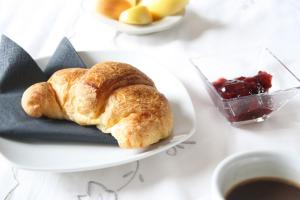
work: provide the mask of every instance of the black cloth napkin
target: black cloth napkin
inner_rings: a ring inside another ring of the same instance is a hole
[[[25,89],[37,82],[47,81],[48,77],[52,75],[52,73],[60,69],[68,67],[85,67],[84,63],[66,37],[63,39],[57,48],[54,54],[43,72],[27,52],[13,41],[4,35],[2,34],[0,46],[0,137],[3,137],[18,140],[51,142],[49,141],[62,142],[83,142],[105,144],[117,145],[117,141],[109,134],[104,134],[94,126],[80,126],[72,122],[64,120],[56,120],[45,118],[31,118],[24,112],[21,106],[21,98]]]
[[[63,38],[52,57],[51,58],[45,69],[45,74],[46,74],[48,78],[56,71],[61,69],[73,67],[79,67],[86,68],[86,66],[74,48],[70,42],[67,38]]]

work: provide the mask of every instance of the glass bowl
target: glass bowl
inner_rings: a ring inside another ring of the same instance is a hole
[[[231,124],[236,125],[248,124],[255,122],[261,122],[265,120],[281,108],[295,96],[300,92],[300,80],[275,54],[265,47],[260,50],[254,51],[243,51],[242,53],[219,56],[214,57],[192,58],[191,62],[198,71],[208,93],[215,105],[224,116]],[[225,99],[217,92],[212,83],[220,78],[233,79],[242,76],[255,76],[259,71],[265,71],[273,76],[272,82],[272,86],[267,93],[263,93],[229,99]]]

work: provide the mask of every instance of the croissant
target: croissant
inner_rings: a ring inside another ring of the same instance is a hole
[[[173,127],[173,118],[171,109],[167,99],[155,87],[153,81],[140,71],[134,67],[128,64],[115,62],[105,62],[95,65],[89,69],[76,68],[72,68],[60,70],[54,73],[47,82],[36,83],[28,88],[23,94],[21,102],[23,109],[29,116],[38,118],[43,116],[55,119],[65,119],[73,121],[81,125],[96,125],[103,133],[111,133],[116,139],[120,147],[127,148],[139,148],[146,147],[170,135]]]

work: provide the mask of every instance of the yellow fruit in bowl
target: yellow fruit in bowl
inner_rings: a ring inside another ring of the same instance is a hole
[[[135,5],[136,5],[137,1],[138,0],[98,0],[97,3],[96,11],[110,18],[118,20],[121,13],[126,10]]]
[[[146,6],[149,10],[156,18],[160,18],[175,14],[183,10],[187,4],[188,4],[189,0],[143,0],[140,4]]]
[[[126,10],[122,12],[118,20],[124,23],[136,25],[143,25],[150,24],[153,20],[152,21],[152,16],[151,14],[145,6],[140,5],[133,7]]]
[[[139,0],[126,0],[130,2],[132,6],[136,6],[139,2]]]

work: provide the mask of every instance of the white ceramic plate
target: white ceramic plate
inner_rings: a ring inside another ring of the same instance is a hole
[[[145,158],[164,151],[188,139],[195,131],[195,115],[192,103],[188,93],[181,82],[173,75],[167,71],[152,57],[143,53],[133,52],[108,51],[80,52],[80,55],[89,67],[98,62],[111,60],[129,63],[138,68],[148,75],[155,83],[159,91],[163,93],[170,101],[174,116],[174,130],[172,134],[169,138],[151,146],[150,148],[137,150],[130,150],[122,149],[116,146],[71,143],[33,143],[21,142],[0,138],[0,152],[17,167],[25,169],[61,172],[67,172],[88,170],[104,168],[118,165]],[[42,68],[48,60],[48,58],[36,59]]]
[[[97,22],[101,22],[105,24],[115,30],[129,34],[136,35],[143,35],[167,30],[175,26],[181,22],[184,16],[185,12],[182,12],[176,15],[166,17],[161,20],[152,23],[148,25],[142,26],[131,25],[119,22],[119,21],[111,19],[100,14],[96,12],[96,0],[85,0],[84,5],[84,10],[90,14]]]

